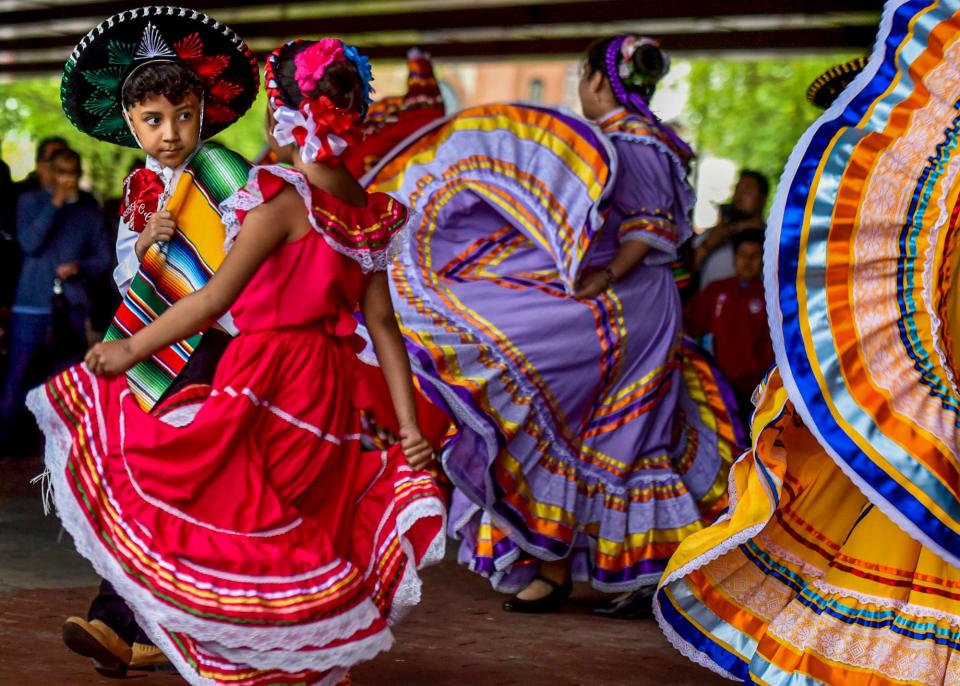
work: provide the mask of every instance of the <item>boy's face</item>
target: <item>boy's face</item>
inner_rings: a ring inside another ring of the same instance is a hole
[[[737,248],[735,254],[735,267],[736,275],[740,280],[745,282],[757,279],[761,276],[762,270],[763,246],[757,242],[743,242]]]
[[[173,168],[179,166],[192,153],[198,142],[201,127],[199,98],[191,92],[179,104],[173,104],[162,94],[135,104],[128,112],[134,130],[145,152],[159,161],[163,166]]]

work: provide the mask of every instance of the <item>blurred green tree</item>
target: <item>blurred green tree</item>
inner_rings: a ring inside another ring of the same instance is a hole
[[[60,105],[59,78],[38,78],[21,80],[0,84],[0,144],[8,137],[26,137],[35,142],[47,136],[62,136],[81,155],[86,176],[94,193],[101,201],[121,194],[123,180],[135,159],[144,159],[141,151],[100,142],[82,133],[71,125],[64,115]],[[218,141],[251,159],[256,157],[265,145],[263,126],[265,97],[261,94],[251,110],[231,128],[216,137]]]
[[[820,112],[805,100],[806,88],[821,72],[849,56],[752,60],[693,59],[690,75],[689,123],[695,134],[693,142],[699,153],[730,159],[742,167],[755,168],[765,173],[775,183],[796,141]],[[46,136],[61,135],[81,154],[94,193],[102,199],[119,195],[122,181],[133,161],[142,157],[142,152],[96,141],[73,128],[62,114],[59,98],[59,77],[21,80],[0,84],[0,144],[7,137],[27,137],[34,141]],[[262,93],[246,116],[215,139],[249,158],[255,159],[265,146],[263,123],[265,99]]]
[[[802,134],[821,112],[806,101],[807,87],[826,69],[853,56],[835,56],[753,60],[692,60],[689,79],[690,91],[688,111],[691,128],[696,132],[693,142],[699,154],[729,159],[741,167],[755,169],[767,175],[773,187],[777,182],[790,153]]]

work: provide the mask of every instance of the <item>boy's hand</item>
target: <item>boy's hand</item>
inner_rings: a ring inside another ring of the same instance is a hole
[[[176,227],[172,214],[166,210],[162,210],[152,214],[136,243],[135,248],[138,257],[142,260],[143,256],[149,247],[155,243],[160,242],[166,242],[172,239],[175,233]]]
[[[134,365],[136,361],[130,350],[129,341],[124,340],[96,344],[86,355],[85,362],[88,368],[96,375],[110,377],[122,374]]]
[[[400,429],[401,447],[405,457],[410,467],[416,471],[420,471],[428,465],[433,458],[433,451],[430,445],[420,432],[419,427],[415,426],[402,426]]]

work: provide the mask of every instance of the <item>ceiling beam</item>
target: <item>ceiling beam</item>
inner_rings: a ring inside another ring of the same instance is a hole
[[[664,44],[672,53],[691,53],[729,51],[830,50],[855,50],[868,48],[875,35],[875,28],[860,26],[773,31],[750,31],[672,34]],[[477,42],[428,42],[417,45],[437,58],[485,59],[511,57],[558,56],[574,56],[582,53],[591,40],[592,36],[531,40],[485,40]],[[0,74],[59,73],[64,65],[62,61],[47,60],[40,62],[14,62],[0,63]],[[403,59],[408,48],[404,44],[364,47],[364,53],[375,59]]]
[[[85,2],[51,5],[44,7],[34,7],[27,9],[0,12],[0,24],[9,25],[16,25],[49,22],[62,20],[90,18],[92,24],[122,11],[145,6],[144,2],[120,1],[122,2]],[[207,0],[201,4],[204,8],[217,9],[252,6],[264,6],[264,0]]]
[[[281,40],[296,36],[346,35],[414,31],[425,32],[428,40],[430,30],[465,30],[485,28],[494,30],[498,27],[582,25],[585,32],[596,31],[591,26],[605,23],[717,17],[798,14],[813,16],[824,13],[876,11],[874,0],[758,0],[721,3],[716,0],[685,0],[681,2],[644,2],[620,0],[589,0],[584,2],[528,3],[498,7],[483,7],[383,13],[379,14],[231,22],[230,27],[247,40],[268,39]],[[27,59],[26,51],[71,48],[81,39],[82,34],[48,32],[41,35],[27,36],[22,34],[15,37],[0,39],[0,51],[21,53],[18,57]],[[129,3],[90,3],[101,8],[100,18],[111,12],[108,6],[122,6]],[[262,0],[224,0],[230,6],[262,4]],[[0,13],[0,24],[8,23],[7,15],[47,10],[24,10],[16,12]],[[82,5],[62,5],[63,12],[75,13]],[[673,43],[673,37],[664,35],[664,43]],[[201,5],[210,5],[214,0],[208,0]]]
[[[349,5],[332,10],[318,7],[318,17],[310,19],[295,19],[285,22],[295,30],[300,21],[319,22],[323,33],[354,33],[381,30],[428,30],[434,28],[470,28],[478,26],[507,26],[523,24],[556,24],[582,21],[603,22],[634,20],[654,20],[735,16],[799,14],[811,15],[856,12],[880,12],[880,0],[685,0],[681,2],[641,2],[637,0],[584,0],[577,2],[515,2],[496,6],[484,5],[471,7],[466,3],[453,3],[450,8],[418,10],[416,2],[407,3],[402,11],[390,9],[374,13],[364,9],[349,11]],[[7,26],[89,18],[91,25],[118,12],[143,6],[142,2],[121,1],[62,4],[46,7],[0,12],[0,24]],[[259,7],[268,9],[273,5],[281,15],[283,6],[261,0],[202,0],[196,3],[196,8],[214,14],[219,10]],[[260,22],[230,24],[243,36],[242,27],[250,29],[247,33],[265,35],[257,30]]]

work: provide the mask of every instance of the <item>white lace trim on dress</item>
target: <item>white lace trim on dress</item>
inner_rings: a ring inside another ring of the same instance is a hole
[[[224,251],[228,253],[241,229],[241,223],[238,217],[238,211],[249,211],[264,203],[259,181],[259,174],[265,171],[285,181],[294,187],[305,203],[307,218],[314,230],[318,232],[333,250],[355,261],[365,273],[385,271],[402,250],[407,239],[408,231],[407,227],[415,221],[414,213],[409,214],[405,226],[394,234],[385,248],[378,250],[348,248],[330,237],[325,227],[320,224],[314,214],[311,187],[307,178],[298,170],[282,165],[254,166],[250,171],[247,184],[222,202],[219,207],[226,233]]]

